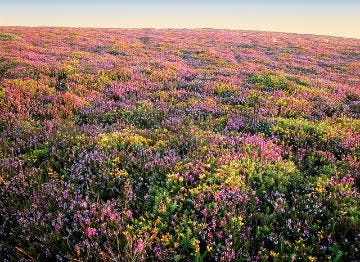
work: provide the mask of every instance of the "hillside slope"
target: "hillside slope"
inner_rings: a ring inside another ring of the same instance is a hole
[[[237,260],[306,261],[354,261],[359,258],[360,228],[360,40],[330,37],[262,32],[207,30],[134,30],[0,27],[0,260],[46,260],[50,259],[84,261],[94,260],[117,261],[168,260],[225,261]]]

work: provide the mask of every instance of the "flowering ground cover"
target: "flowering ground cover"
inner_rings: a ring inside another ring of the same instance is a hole
[[[0,259],[7,261],[43,261],[47,260],[80,261],[248,261],[357,261],[360,251],[360,40],[330,37],[262,32],[215,30],[132,30],[0,27]]]

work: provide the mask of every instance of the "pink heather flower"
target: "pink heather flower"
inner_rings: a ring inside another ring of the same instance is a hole
[[[223,218],[220,222],[220,226],[223,227],[225,226],[227,221],[225,216],[224,218],[223,216]]]
[[[145,251],[145,247],[144,243],[142,239],[138,239],[137,242],[136,254],[137,253],[143,253]]]
[[[126,211],[126,215],[128,218],[132,218],[132,211],[128,210]]]
[[[91,214],[95,216],[99,215],[98,214],[98,213],[95,207],[92,207],[91,210]]]
[[[95,236],[97,233],[96,234],[96,230],[97,229],[93,228],[90,227],[86,229],[86,235],[89,237]]]
[[[206,217],[207,217],[208,213],[206,209],[203,209],[202,212],[203,216]]]
[[[115,213],[111,213],[111,212],[107,215],[109,215],[110,220],[115,220],[116,218],[116,214]]]

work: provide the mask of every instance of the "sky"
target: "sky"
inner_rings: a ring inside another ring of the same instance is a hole
[[[0,26],[51,26],[84,27],[119,28],[201,28],[234,29],[268,31],[340,36],[360,39],[360,0],[248,0],[117,0],[27,0],[0,0]]]

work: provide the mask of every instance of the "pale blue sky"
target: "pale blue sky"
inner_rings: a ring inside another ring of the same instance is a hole
[[[0,25],[47,26],[94,27],[129,28],[212,28],[239,29],[318,34],[360,38],[360,1],[350,0],[292,0],[254,0],[250,1],[242,0],[212,0],[208,1],[202,0],[125,0],[121,1],[109,0],[65,0],[61,1],[41,0],[34,1],[16,0],[0,0]]]

